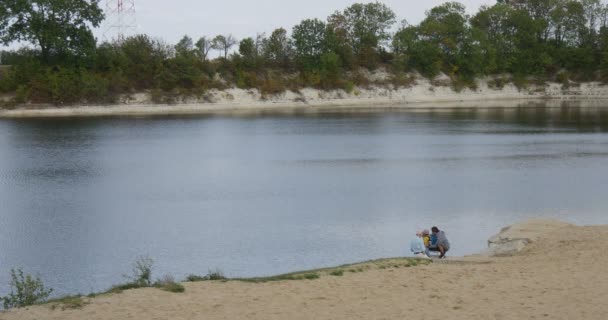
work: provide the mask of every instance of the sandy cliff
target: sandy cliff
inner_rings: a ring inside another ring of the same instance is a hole
[[[253,89],[249,90],[233,88],[221,91],[211,90],[202,96],[182,99],[171,105],[153,103],[149,94],[142,93],[124,97],[121,104],[102,106],[52,106],[30,105],[20,106],[13,110],[0,110],[0,117],[54,117],[77,116],[140,115],[188,114],[229,114],[265,112],[320,112],[339,109],[399,108],[403,109],[426,108],[481,107],[514,107],[527,102],[544,100],[556,106],[566,101],[576,101],[596,106],[605,102],[608,97],[608,86],[595,82],[572,85],[567,87],[557,83],[549,83],[541,85],[531,85],[526,88],[518,88],[510,82],[501,88],[490,87],[491,79],[480,80],[476,89],[464,89],[457,93],[449,85],[437,85],[440,81],[419,78],[412,86],[393,89],[383,86],[374,86],[367,88],[355,88],[349,93],[342,90],[323,91],[309,88],[303,89],[298,92],[287,91],[278,95],[266,96]]]

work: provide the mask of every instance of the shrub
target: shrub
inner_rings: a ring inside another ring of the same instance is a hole
[[[24,85],[19,85],[16,90],[14,100],[17,103],[25,103],[30,100],[31,89]]]
[[[146,287],[150,287],[152,284],[151,277],[152,279],[152,273],[153,259],[147,256],[139,256],[134,263],[131,276],[124,276],[131,280],[126,283],[113,286],[106,292],[111,293],[120,293],[124,290]]]
[[[570,73],[566,71],[562,71],[564,72],[559,72],[556,76],[556,82],[561,83],[564,88],[568,88],[570,83],[569,79],[570,77]]]
[[[369,89],[371,85],[371,83],[367,75],[359,70],[357,70],[353,72],[352,76],[352,80],[357,86]]]
[[[141,287],[148,287],[152,284],[151,280],[153,261],[154,260],[147,256],[139,256],[133,265],[133,273],[132,278],[133,282]]]
[[[332,271],[330,274],[330,275],[335,276],[342,276],[344,272],[344,271],[340,269],[338,270]]]
[[[316,273],[308,273],[303,276],[304,278],[309,280],[318,279],[320,276]]]
[[[513,83],[517,88],[520,91],[527,88],[529,85],[529,81],[523,76],[518,75],[513,78]]]
[[[186,277],[186,280],[192,282],[204,281],[213,280],[225,280],[227,279],[221,270],[216,268],[217,269],[212,270],[210,269],[207,274],[208,275],[202,276],[191,274]]]
[[[222,280],[226,279],[226,278],[221,270],[216,268],[215,270],[209,270],[208,274],[205,277],[206,280]]]
[[[166,275],[161,279],[157,280],[157,282],[153,285],[156,287],[166,291],[177,293],[184,292],[185,290],[184,286],[179,283],[175,282],[174,278],[170,275]]]
[[[458,78],[453,79],[451,83],[451,87],[453,91],[457,92],[461,92],[466,88],[470,89],[471,90],[476,91],[478,87],[475,81],[475,80],[468,79],[464,78],[460,78],[456,77]]]
[[[286,88],[284,81],[280,76],[275,74],[272,72],[268,72],[266,75],[264,80],[261,84],[259,89],[262,95],[276,95],[284,92]]]
[[[11,269],[11,282],[10,280],[11,293],[7,296],[1,298],[4,308],[7,309],[27,306],[44,301],[51,293],[53,289],[45,289],[43,282],[39,277],[34,277],[29,274],[25,275],[21,269]]]
[[[509,80],[503,77],[498,77],[494,79],[488,81],[488,87],[492,89],[503,89],[506,84],[507,84],[508,81]]]
[[[347,81],[345,82],[344,83],[344,88],[345,92],[350,93],[348,94],[353,93],[355,86],[355,84],[351,81]]]
[[[109,91],[110,86],[110,82],[106,79],[97,74],[87,72],[83,72],[81,78],[82,94],[81,98],[84,98],[88,103],[95,102],[111,102],[116,98],[112,96]]]
[[[134,289],[139,288],[143,287],[142,286],[134,282],[129,282],[127,283],[113,286],[106,292],[111,293],[120,293],[124,290]]]
[[[403,87],[408,88],[413,86],[416,82],[415,76],[413,75],[409,75],[405,74],[402,72],[397,72],[392,75],[390,79],[394,87],[397,88]]]
[[[340,80],[342,71],[341,70],[341,62],[340,57],[336,54],[332,52],[322,54],[320,60],[320,65],[321,85],[323,89],[330,89],[338,87]]]
[[[195,282],[202,281],[206,280],[205,277],[197,275],[191,274],[186,277],[186,280],[190,282]]]

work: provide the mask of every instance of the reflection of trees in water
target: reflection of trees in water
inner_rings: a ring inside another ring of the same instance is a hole
[[[541,107],[533,108],[519,108],[517,112],[516,123],[523,125],[548,128],[565,129],[570,129],[582,132],[608,131],[608,109],[591,107],[564,106],[557,108],[545,108]]]
[[[463,126],[466,125],[466,121],[479,121],[503,123],[507,124],[510,123],[526,127],[544,129],[549,129],[548,131],[554,131],[573,130],[579,132],[608,132],[608,107],[582,106],[578,103],[574,103],[568,102],[556,107],[547,107],[543,105],[527,105],[516,107],[494,107],[485,109],[481,108],[455,108],[448,111],[444,110],[438,111],[429,111],[428,114],[434,119],[438,119],[448,121],[462,121]]]

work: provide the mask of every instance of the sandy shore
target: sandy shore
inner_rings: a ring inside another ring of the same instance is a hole
[[[481,81],[477,90],[466,89],[457,93],[447,86],[437,86],[426,80],[418,80],[417,84],[409,88],[391,89],[376,87],[365,89],[357,89],[350,93],[341,90],[323,91],[308,88],[295,92],[288,91],[279,95],[264,97],[256,90],[228,89],[223,91],[211,90],[203,97],[187,99],[171,105],[153,104],[147,94],[136,94],[124,99],[122,104],[102,106],[74,106],[66,107],[58,106],[30,105],[20,106],[12,110],[0,110],[0,118],[59,117],[132,116],[189,115],[212,115],[216,114],[231,115],[252,115],[268,113],[280,113],[291,114],[302,113],[371,111],[388,109],[397,110],[505,107],[509,108],[545,104],[550,107],[558,107],[566,103],[575,103],[585,106],[608,106],[608,86],[594,82],[581,84],[575,87],[565,88],[560,84],[551,83],[541,86],[531,86],[526,89],[518,89],[512,84],[507,84],[502,89],[490,88],[486,81]]]
[[[0,314],[2,320],[68,319],[409,319],[413,318],[432,319],[608,319],[608,268],[608,256],[604,253],[608,242],[608,226],[578,226],[543,220],[522,223],[506,231],[509,237],[524,236],[532,241],[521,252],[502,257],[484,256],[456,258],[446,262],[439,261],[428,265],[404,268],[372,269],[364,272],[346,273],[342,276],[326,276],[313,280],[282,281],[265,283],[249,283],[234,281],[185,283],[186,293],[170,293],[156,289],[138,289],[92,298],[83,308],[62,310],[59,306],[52,311],[49,305],[37,306]]]

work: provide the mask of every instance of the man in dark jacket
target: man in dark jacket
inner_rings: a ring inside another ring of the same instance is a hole
[[[450,244],[444,232],[445,231],[441,231],[435,226],[430,230],[432,230],[432,234],[436,237],[436,241],[429,246],[429,250],[432,251],[436,251],[440,252],[439,258],[441,259],[445,257],[445,253],[450,249]]]

